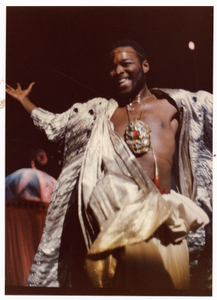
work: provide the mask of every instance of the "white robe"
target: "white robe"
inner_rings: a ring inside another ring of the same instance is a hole
[[[83,104],[77,103],[72,106],[67,112],[60,114],[53,114],[42,109],[38,108],[33,111],[31,116],[36,126],[45,131],[49,139],[55,141],[65,140],[63,169],[56,183],[49,207],[42,239],[35,257],[27,284],[31,286],[53,286],[70,285],[70,271],[68,267],[70,258],[70,253],[66,253],[64,262],[58,262],[62,231],[66,214],[71,208],[70,196],[77,197],[75,189],[77,180],[79,180],[79,188],[78,192],[79,204],[79,217],[88,251],[93,243],[90,232],[91,228],[87,227],[84,220],[88,218],[86,208],[94,186],[102,175],[101,168],[101,164],[92,164],[94,157],[99,161],[101,156],[100,138],[103,128],[102,126],[105,114],[109,120],[117,107],[117,102],[113,100],[109,101],[109,107],[107,99],[96,98]],[[179,192],[196,202],[200,199],[200,204],[206,212],[211,212],[212,170],[211,165],[212,161],[211,154],[207,140],[208,135],[203,135],[204,127],[208,133],[209,126],[211,128],[212,95],[205,92],[192,93],[181,90],[167,90],[177,104],[182,117],[182,127],[177,156],[177,164],[179,177],[177,181]],[[138,165],[132,171],[137,170],[139,184],[143,190],[148,183],[143,180],[143,175],[138,175]],[[88,152],[92,137],[96,137],[98,133],[98,144],[95,144],[92,153]],[[59,281],[60,275],[58,269],[61,263],[63,264],[64,274],[63,283]],[[87,170],[89,163],[95,168],[89,168],[90,176],[83,177]],[[125,151],[126,157],[122,156],[124,162],[129,155],[129,151]],[[87,182],[91,179],[91,185]],[[127,147],[123,140],[124,147]],[[199,150],[203,147],[203,151]],[[197,99],[196,105],[195,98]]]
[[[107,116],[113,114],[113,106],[111,101],[106,109],[106,113],[100,117],[86,149],[85,158],[81,171],[79,189],[80,211],[83,204],[86,211],[90,210],[95,222],[97,221],[100,231],[94,242],[88,252],[88,263],[86,267],[95,286],[102,287],[108,284],[109,279],[104,274],[109,267],[102,268],[102,259],[99,263],[94,259],[90,262],[91,258],[96,254],[102,254],[103,258],[106,251],[110,254],[112,250],[145,241],[151,238],[157,246],[163,260],[164,265],[172,280],[175,288],[179,289],[188,288],[189,284],[189,261],[187,244],[184,239],[190,230],[195,231],[200,227],[209,223],[209,219],[206,213],[188,198],[178,194],[173,191],[169,194],[161,195],[153,183],[148,177],[137,161],[135,157],[122,139],[113,129],[113,125]],[[161,235],[155,236],[155,232],[164,223],[170,230],[171,240],[169,244],[165,246],[165,235]],[[109,275],[110,281],[115,275],[115,268],[112,269],[113,276]],[[144,276],[147,276],[147,270],[144,270]],[[101,265],[100,269],[95,266]],[[87,212],[87,219],[90,219]]]

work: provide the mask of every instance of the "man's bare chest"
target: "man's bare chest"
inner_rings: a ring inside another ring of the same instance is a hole
[[[140,120],[149,125],[154,136],[157,136],[163,134],[171,133],[171,130],[175,134],[178,128],[178,124],[177,109],[173,106],[166,100],[161,100],[148,103],[145,105],[134,105],[132,111],[128,111],[125,107],[123,108],[117,108],[112,117],[111,121],[114,125],[114,130],[123,138],[127,127],[129,123],[138,120]]]

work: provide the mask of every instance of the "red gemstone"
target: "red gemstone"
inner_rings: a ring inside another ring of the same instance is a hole
[[[139,136],[139,132],[135,130],[134,131],[134,137],[138,137]]]

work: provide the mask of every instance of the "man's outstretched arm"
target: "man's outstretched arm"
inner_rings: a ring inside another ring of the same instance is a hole
[[[33,122],[39,129],[44,131],[50,141],[58,141],[64,137],[66,129],[68,123],[68,119],[71,108],[67,111],[60,114],[56,114],[45,110],[41,108],[37,107],[29,100],[29,95],[35,82],[32,82],[27,89],[21,89],[21,85],[17,82],[17,88],[15,89],[6,83],[6,92],[15,99],[21,103],[24,108],[30,115],[33,120]],[[75,111],[73,115],[78,115]]]
[[[23,90],[22,91],[21,86],[18,82],[17,84],[17,88],[15,89],[10,86],[11,85],[6,84],[6,92],[15,99],[19,101],[23,106],[26,111],[30,114],[36,108],[37,108],[30,100],[28,97],[32,89],[32,86],[36,83],[32,82],[28,87],[27,89]]]

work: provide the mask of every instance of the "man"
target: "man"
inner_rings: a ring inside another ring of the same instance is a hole
[[[77,205],[78,216],[86,247],[85,269],[94,287],[117,287],[133,289],[168,288],[185,289],[189,287],[189,261],[187,244],[185,238],[190,230],[195,231],[200,227],[209,223],[208,217],[200,207],[195,204],[198,189],[203,183],[194,166],[199,155],[203,170],[206,165],[205,175],[207,179],[211,177],[209,143],[201,138],[200,147],[204,147],[204,152],[198,154],[198,144],[193,147],[193,137],[197,136],[185,127],[194,125],[198,137],[202,129],[206,128],[207,134],[211,125],[209,108],[211,95],[205,92],[192,93],[168,89],[167,94],[157,90],[150,92],[147,86],[146,77],[149,67],[144,51],[137,43],[128,40],[119,42],[112,47],[110,54],[111,69],[110,73],[113,83],[115,99],[96,98],[83,104],[76,103],[65,113],[55,115],[35,106],[28,97],[34,82],[25,90],[21,90],[19,83],[16,91],[7,84],[7,92],[19,101],[30,114],[35,124],[46,132],[50,140],[58,141],[65,139],[64,159],[63,168],[55,186],[45,225],[43,236],[31,270],[27,285],[52,286],[74,285],[71,278],[74,268],[75,244],[69,243],[70,221]],[[195,98],[196,102],[203,98],[207,102],[206,115],[198,124],[190,103],[183,103],[183,98]],[[172,166],[178,170],[174,175],[178,191],[193,201],[171,190]],[[208,196],[203,202],[209,210],[210,190],[209,185]],[[193,124],[190,118],[193,114]]]
[[[5,181],[6,193],[6,199],[8,200],[17,198],[19,199],[23,199],[36,201],[40,201],[45,202],[49,204],[52,193],[55,182],[56,184],[56,179],[41,170],[36,168],[36,164],[39,168],[43,165],[47,164],[48,159],[47,155],[43,149],[38,149],[31,154],[31,168],[23,168],[16,171],[12,173],[7,176]]]
[[[46,152],[42,149],[37,149],[31,153],[29,163],[32,167],[19,169],[7,176],[5,181],[6,215],[6,241],[5,239],[6,251],[5,261],[6,267],[5,284],[17,286],[18,285],[25,286],[37,248],[41,238],[45,220],[47,208],[51,198],[53,188],[57,180],[44,171],[40,170],[41,167],[47,165],[48,159]],[[37,206],[35,202],[39,202]]]

